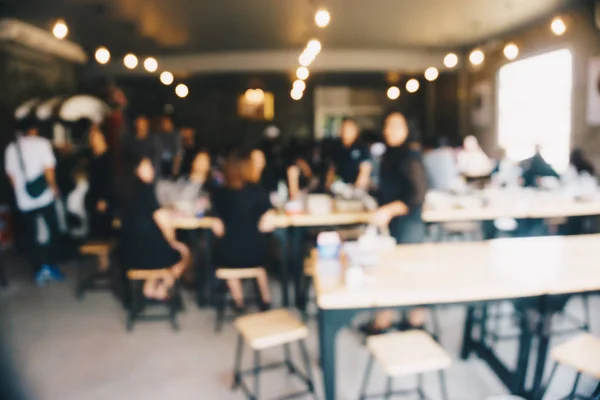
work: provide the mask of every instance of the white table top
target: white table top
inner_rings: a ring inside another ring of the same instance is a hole
[[[357,289],[346,288],[340,275],[317,269],[315,280],[318,306],[323,309],[334,309],[423,305],[501,299],[600,290],[600,264],[595,250],[600,244],[600,235],[584,236],[502,239],[484,242],[402,245],[382,256],[378,266],[366,269],[367,277],[363,286]]]

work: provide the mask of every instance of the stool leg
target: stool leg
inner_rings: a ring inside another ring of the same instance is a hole
[[[367,363],[367,366],[361,387],[360,393],[359,400],[364,400],[366,397],[366,391],[368,387],[369,380],[372,367],[374,360],[374,358],[371,354]]]
[[[420,400],[424,400],[427,398],[426,397],[423,391],[423,374],[418,374],[417,377],[417,391]]]
[[[575,399],[578,385],[581,374],[579,371],[576,376],[573,388],[571,392],[568,397],[568,399]]]
[[[238,388],[241,382],[241,364],[243,352],[243,348],[244,342],[242,335],[238,333],[238,339],[236,351],[234,370],[234,381],[233,385],[232,390]]]
[[[444,369],[439,371],[440,388],[443,400],[447,400],[448,399],[447,388]]]
[[[433,329],[433,338],[437,341],[439,342],[440,338],[440,337],[439,316],[437,307],[433,306],[432,308],[431,306],[431,314]]]
[[[538,400],[542,400],[544,396],[546,391],[550,385],[553,378],[558,367],[558,362],[555,362],[553,366],[547,382],[546,385],[540,388],[539,394],[534,394],[534,398]]]
[[[129,283],[130,289],[130,295],[128,315],[126,326],[127,331],[131,331],[133,328],[133,326],[137,312],[137,297],[138,299],[136,281],[130,279]]]
[[[217,333],[221,332],[225,317],[225,311],[227,299],[227,294],[223,287],[222,288],[223,281],[219,281],[219,286],[217,290],[217,312],[215,330]]]
[[[260,351],[256,350],[254,352],[254,386],[254,395],[251,400],[259,400],[260,396],[259,386],[260,364]]]
[[[386,389],[385,394],[384,396],[385,400],[389,400],[391,396],[392,390],[392,377],[388,376],[386,379]]]
[[[83,264],[83,259],[80,255],[77,260],[76,269],[77,269],[76,278],[76,299],[80,302],[83,298],[84,291],[83,282],[83,276],[82,272]]]
[[[169,313],[169,317],[173,331],[179,331],[179,326],[177,320],[177,313],[178,309],[177,302],[177,298],[178,292],[177,283],[175,283],[172,289],[173,293],[168,301]]]
[[[303,361],[305,365],[306,376],[308,379],[307,386],[308,384],[308,389],[314,396],[315,394],[311,365],[310,367],[310,361],[304,340],[298,341],[300,351]]]
[[[590,312],[589,299],[588,295],[584,294],[583,296],[582,294],[582,301],[584,310],[584,323],[583,330],[587,331],[588,333],[590,330],[590,322],[591,324]]]
[[[288,369],[289,374],[293,374],[295,373],[295,369],[291,361],[290,349],[289,344],[284,344],[285,363]]]

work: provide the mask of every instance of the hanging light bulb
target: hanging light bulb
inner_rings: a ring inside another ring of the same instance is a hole
[[[391,100],[395,100],[399,98],[400,96],[400,89],[396,86],[391,86],[387,91],[387,97]]]
[[[302,80],[295,80],[293,84],[293,89],[295,90],[304,91],[306,87],[306,83]]]
[[[428,68],[427,68],[424,74],[426,80],[430,81],[430,82],[435,80],[437,79],[439,75],[439,71],[434,67],[430,67]]]
[[[124,57],[123,62],[124,60],[124,65],[129,69],[133,69],[137,67],[138,63],[138,59],[134,54],[130,53],[129,53]]]
[[[551,29],[554,34],[558,36],[559,36],[563,35],[566,31],[566,25],[562,19],[563,18],[557,17],[552,20],[551,25]]]
[[[406,90],[410,93],[414,93],[419,89],[420,85],[417,79],[411,79],[407,81],[406,86]]]
[[[155,72],[158,68],[158,63],[156,59],[152,57],[149,57],[145,59],[144,64],[144,68],[149,72]]]
[[[102,46],[96,50],[95,54],[95,58],[97,62],[101,64],[105,64],[109,62],[111,56],[109,51],[106,47]]]
[[[168,85],[167,86],[172,84],[174,80],[174,77],[172,73],[168,71],[163,71],[160,76],[160,80],[164,85]]]
[[[309,71],[308,68],[302,66],[297,69],[296,74],[297,78],[301,80],[305,80],[307,79],[309,75]]]
[[[310,66],[310,64],[314,61],[315,57],[309,53],[306,50],[300,55],[298,60],[300,65],[306,67]]]
[[[311,39],[308,43],[306,47],[306,51],[310,54],[315,56],[319,54],[322,48],[320,41],[316,39]]]
[[[325,28],[330,23],[331,17],[329,12],[325,9],[320,9],[316,12],[315,17],[315,22],[317,26],[321,28]]]
[[[292,89],[290,94],[292,99],[295,100],[300,100],[303,96],[303,92],[300,90]]]
[[[189,91],[188,87],[184,84],[178,84],[175,89],[175,92],[178,97],[183,98],[187,97],[189,93]]]
[[[458,63],[458,56],[454,53],[448,53],[444,58],[444,65],[448,68],[454,68]]]
[[[504,47],[503,52],[506,58],[510,60],[513,60],[517,58],[519,53],[519,49],[516,44],[512,43],[509,43]]]
[[[485,58],[485,56],[483,52],[479,49],[474,49],[469,56],[470,63],[476,66],[480,65],[484,62]]]
[[[56,38],[61,40],[65,38],[67,35],[69,30],[64,20],[60,19],[55,22],[55,23],[52,30],[53,34]]]

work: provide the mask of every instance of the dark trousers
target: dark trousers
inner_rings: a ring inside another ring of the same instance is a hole
[[[421,211],[420,209],[407,214],[407,215],[394,218],[390,223],[389,228],[391,236],[393,236],[398,244],[409,244],[422,243],[425,238],[426,228],[424,223],[421,218]]]
[[[34,210],[23,212],[24,232],[24,236],[26,239],[27,252],[36,273],[45,265],[55,264],[56,260],[57,248],[59,235],[58,226],[58,222],[55,204],[51,203],[50,205]],[[44,225],[48,231],[46,240],[42,243],[39,242],[40,230],[40,225]],[[42,224],[37,221],[41,219]]]

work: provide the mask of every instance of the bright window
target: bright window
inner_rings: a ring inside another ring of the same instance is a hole
[[[500,69],[498,75],[498,141],[500,146],[506,150],[508,157],[520,161],[530,157],[534,154],[536,145],[540,145],[543,158],[558,171],[563,171],[568,167],[571,126],[572,55],[568,49],[561,49],[507,64]]]

